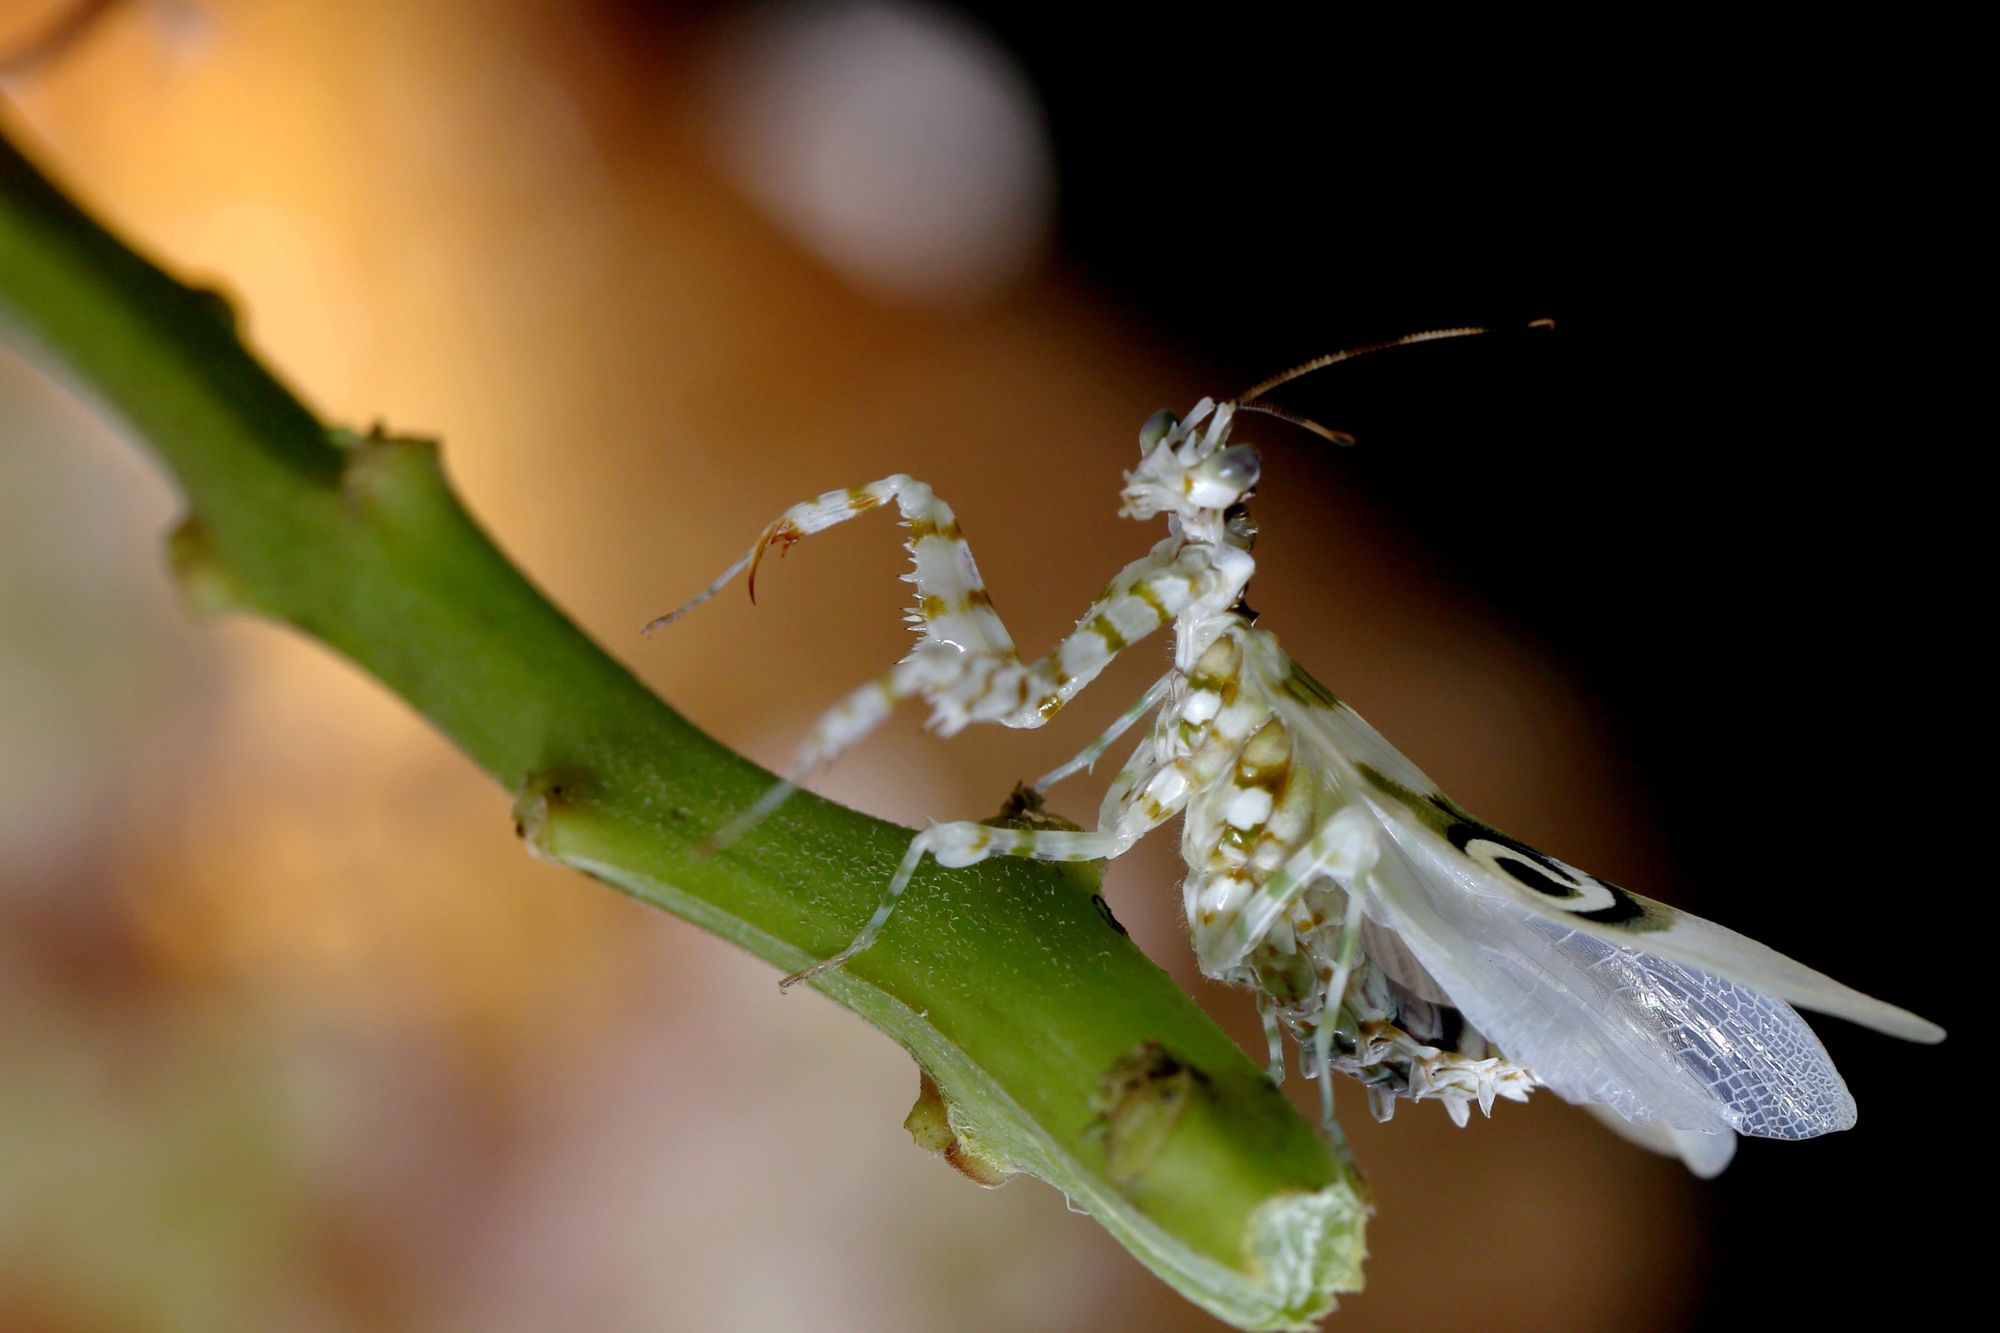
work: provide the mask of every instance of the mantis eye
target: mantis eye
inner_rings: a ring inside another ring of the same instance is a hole
[[[1139,432],[1139,443],[1142,454],[1151,453],[1179,424],[1179,419],[1171,410],[1161,409],[1147,419]]]
[[[1204,464],[1204,470],[1215,483],[1231,490],[1233,500],[1254,487],[1260,477],[1261,463],[1254,445],[1234,445],[1223,450]]]

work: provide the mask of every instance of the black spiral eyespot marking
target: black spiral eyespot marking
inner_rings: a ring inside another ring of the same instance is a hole
[[[1108,904],[1101,894],[1093,894],[1091,900],[1093,906],[1104,921],[1121,935],[1129,937],[1129,931],[1117,920]]]
[[[1464,855],[1489,871],[1508,878],[1551,900],[1551,906],[1588,920],[1606,924],[1625,924],[1645,917],[1645,908],[1623,889],[1562,864],[1531,847],[1486,826],[1462,820],[1447,828],[1447,838]]]

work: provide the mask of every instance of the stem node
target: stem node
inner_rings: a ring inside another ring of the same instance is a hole
[[[211,531],[197,516],[189,515],[176,525],[166,540],[168,564],[184,605],[190,614],[202,619],[232,613],[262,613],[264,609],[246,584],[234,573],[217,548]]]

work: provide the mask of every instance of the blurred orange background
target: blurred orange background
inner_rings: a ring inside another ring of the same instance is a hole
[[[176,499],[142,453],[14,352],[0,350],[0,840],[0,1329],[1214,1328],[1035,1182],[983,1195],[908,1143],[915,1070],[885,1038],[710,937],[521,854],[502,795],[379,687],[300,637],[238,618],[195,624],[174,604],[159,551]],[[733,595],[650,641],[636,627],[701,586],[791,500],[908,469],[953,502],[1023,646],[1048,642],[1152,535],[1114,518],[1119,471],[1148,412],[1236,388],[1104,296],[1058,246],[1047,114],[1006,50],[961,15],[901,5],[666,11],[521,0],[327,4],[303,0],[131,0],[5,81],[7,121],[49,169],[144,250],[235,295],[254,345],[328,418],[438,435],[467,505],[557,602],[697,723],[766,765],[780,765],[818,711],[901,652],[899,542],[886,525],[841,528],[769,572],[758,609]],[[1598,703],[1563,665],[1413,549],[1392,516],[1304,469],[1265,484],[1257,602],[1295,651],[1468,806],[1577,862],[1674,899],[1648,866],[1668,855],[1606,735]],[[1682,1327],[1703,1309],[1712,1192],[1546,1095],[1458,1132],[1430,1105],[1378,1127],[1342,1086],[1343,1117],[1377,1196],[1367,1287],[1336,1318],[1343,1329]],[[1139,691],[1157,663],[1143,650],[1047,732],[921,736],[914,709],[820,784],[827,795],[904,823],[985,813],[1015,781],[1063,758]],[[1109,897],[1149,951],[1254,1047],[1250,999],[1199,982],[1178,920],[1174,839],[1160,836],[1110,870]],[[0,4],[0,52],[47,30],[70,5]],[[896,174],[929,152],[953,165],[948,207]],[[1093,808],[1094,788],[1056,802],[1072,816]]]

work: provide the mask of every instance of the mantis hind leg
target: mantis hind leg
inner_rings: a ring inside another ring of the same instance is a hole
[[[964,820],[935,825],[915,835],[870,917],[850,943],[837,954],[783,978],[782,990],[839,967],[871,946],[879,936],[926,855],[945,868],[965,867],[996,856],[1014,856],[1046,861],[1084,861],[1106,859],[1122,852],[1137,837],[1117,831],[1099,832],[1047,829],[1011,829]]]
[[[1257,1005],[1267,1046],[1267,1075],[1275,1085],[1282,1085],[1286,1074],[1284,1057],[1283,1030],[1278,1016],[1268,996],[1260,992],[1257,997]]]
[[[1358,956],[1363,896],[1367,871],[1362,869],[1345,885],[1346,909],[1332,972],[1329,978],[1321,1015],[1313,1033],[1314,1067],[1320,1080],[1320,1098],[1323,1130],[1337,1142],[1345,1142],[1334,1116],[1332,1078],[1330,1062],[1332,1040],[1344,1005],[1346,989]],[[1358,1030],[1355,1035],[1358,1044],[1363,1038]]]
[[[1124,798],[1114,809],[1108,800],[1099,831],[1034,827],[1005,827],[963,820],[935,825],[915,835],[871,916],[850,943],[839,953],[783,979],[784,989],[848,962],[875,942],[926,855],[945,868],[969,866],[999,855],[1057,862],[1112,860],[1180,811],[1186,798],[1158,799],[1152,789],[1171,775],[1172,765],[1159,765],[1143,778],[1124,783]]]

